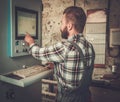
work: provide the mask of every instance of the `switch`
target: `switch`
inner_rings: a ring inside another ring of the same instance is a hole
[[[28,52],[27,48],[26,50],[25,48],[25,52]]]
[[[23,52],[25,52],[25,49],[23,49]]]
[[[24,41],[22,44],[24,47],[26,45]]]
[[[19,50],[16,50],[16,53],[19,53]]]
[[[16,41],[15,45],[17,45],[15,46],[19,45],[19,41]]]

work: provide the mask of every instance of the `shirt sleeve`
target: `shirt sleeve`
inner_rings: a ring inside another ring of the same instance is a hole
[[[65,51],[65,46],[61,43],[57,43],[57,44],[47,47],[41,48],[38,46],[34,44],[33,43],[30,47],[30,50],[29,50],[33,57],[36,59],[44,61],[55,62],[63,62],[64,61]]]

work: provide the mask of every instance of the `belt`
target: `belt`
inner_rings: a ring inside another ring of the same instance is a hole
[[[58,84],[58,91],[61,92],[65,92],[63,91],[67,92],[71,92],[78,91],[79,93],[83,93],[87,91],[88,92],[89,91],[89,87],[85,88],[84,86],[84,88],[80,87],[74,88],[63,86],[60,84]]]

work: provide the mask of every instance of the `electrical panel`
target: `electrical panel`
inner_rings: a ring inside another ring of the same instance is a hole
[[[25,42],[24,43],[24,38],[26,34],[27,31],[33,38],[34,38],[36,43],[39,45],[40,45],[41,37],[41,20],[42,4],[41,0],[8,0],[8,54],[10,57],[14,57],[21,56],[29,55],[29,49]]]
[[[110,47],[119,46],[120,46],[120,28],[111,28],[110,31]]]

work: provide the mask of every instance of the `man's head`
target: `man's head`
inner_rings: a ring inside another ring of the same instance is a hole
[[[84,10],[80,7],[71,6],[67,8],[66,8],[63,13],[63,15],[61,29],[60,29],[62,34],[62,38],[65,38],[66,39],[70,36],[74,34],[82,33],[83,32],[86,21],[86,16]]]

